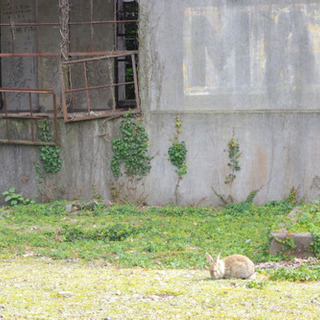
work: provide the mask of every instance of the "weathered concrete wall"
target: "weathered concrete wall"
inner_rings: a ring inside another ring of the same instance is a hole
[[[244,200],[252,190],[261,189],[254,200],[260,203],[287,197],[292,186],[297,188],[299,195],[307,200],[320,198],[320,114],[318,106],[320,95],[320,1],[276,0],[175,0],[140,0],[140,46],[139,71],[140,91],[145,124],[151,143],[150,151],[153,156],[151,172],[136,191],[136,195],[151,204],[161,205],[176,202],[184,205],[197,203],[215,205],[221,202],[212,190],[227,196],[231,195],[237,201]],[[111,198],[113,179],[109,168],[112,156],[111,139],[119,135],[118,122],[102,120],[72,124],[60,123],[63,165],[62,171],[49,177],[46,183],[46,190],[50,198],[90,198],[94,192],[98,192],[106,198]],[[39,160],[38,148],[0,145],[0,192],[15,187],[26,196],[35,198],[37,194],[37,184],[32,163]],[[182,130],[180,138],[186,142],[188,172],[180,182],[180,187],[176,193],[177,173],[168,160],[168,150],[175,132],[175,114],[181,114]],[[232,186],[224,183],[228,170],[228,153],[224,151],[233,135],[238,140],[242,154],[239,160],[241,168]],[[117,185],[121,190],[123,180]],[[98,190],[93,191],[92,185]]]
[[[147,181],[151,202],[160,203],[173,201],[176,176],[173,168],[168,161],[167,151],[174,133],[174,118],[177,113],[181,114],[183,125],[181,139],[185,141],[188,149],[187,159],[188,173],[180,183],[180,202],[184,204],[195,203],[201,199],[206,203],[216,204],[220,200],[213,194],[212,187],[220,194],[231,194],[237,200],[243,200],[252,190],[261,189],[256,198],[260,202],[287,197],[291,186],[297,188],[300,196],[310,200],[320,196],[319,183],[320,169],[319,160],[319,122],[320,46],[320,3],[316,1],[239,1],[191,0],[187,1],[141,0],[140,80],[143,107],[152,143],[152,152],[157,155],[153,161],[153,169]],[[230,191],[230,186],[223,183],[228,172],[228,155],[225,149],[234,132],[243,156],[239,158],[241,168]]]
[[[118,126],[118,121],[109,121],[102,120],[98,121],[89,121],[78,123],[66,124],[61,121],[59,126],[61,137],[61,149],[62,169],[57,173],[48,174],[44,181],[35,173],[34,163],[40,163],[40,151],[39,147],[32,146],[0,145],[0,193],[14,187],[26,197],[33,199],[53,200],[54,199],[91,199],[94,193],[100,194],[106,199],[110,199],[110,191],[109,187],[112,183],[113,179],[110,171],[110,165],[112,153],[111,142],[112,137],[119,135]],[[20,126],[27,131],[27,121],[20,120]],[[0,120],[0,127],[5,128],[4,120]],[[0,202],[3,202],[3,197],[0,195]]]

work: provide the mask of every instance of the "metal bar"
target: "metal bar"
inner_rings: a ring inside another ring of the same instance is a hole
[[[140,21],[138,20],[110,20],[108,21],[100,21],[74,22],[70,22],[67,24],[72,25],[85,25],[106,24],[111,24],[120,23],[118,24],[125,23],[137,23]],[[37,26],[41,27],[46,26],[60,26],[60,23],[45,23],[47,22],[38,23],[34,22],[36,23],[14,23],[14,25],[15,27],[26,26],[26,27]],[[13,25],[9,23],[0,23],[0,26],[3,27],[10,27]]]
[[[10,23],[9,25],[11,29],[10,31],[11,31],[12,40],[11,45],[11,51],[14,52],[15,46],[15,39],[14,28],[13,15],[14,11],[12,2],[10,1],[12,0],[8,0],[8,3],[10,7]]]
[[[0,57],[60,57],[61,55],[62,54],[56,53],[0,53]]]
[[[84,116],[74,117],[68,116],[67,120],[64,121],[67,122],[72,122],[83,121],[88,120],[105,118],[110,117],[119,117],[127,113],[128,111],[127,109],[122,111],[118,110],[114,112],[113,110],[109,110],[102,112],[104,113],[99,114]],[[137,114],[141,113],[141,110],[136,110],[132,110],[129,112],[133,114]]]
[[[0,139],[0,144],[12,144],[27,145],[44,146],[49,145],[53,146],[56,145],[55,142],[48,142],[36,141],[20,140],[2,139]]]
[[[108,21],[99,21],[77,22],[71,22],[68,24],[73,25],[79,25],[102,24],[111,24],[120,23],[118,24],[125,23],[137,23],[140,21],[138,20],[110,20]]]
[[[120,56],[125,56],[130,55],[134,53],[138,53],[138,51],[97,51],[95,52],[70,52],[67,54],[71,57],[76,56],[98,56],[97,59],[104,58],[108,58]],[[59,53],[41,53],[37,52],[39,53],[0,53],[0,57],[52,57],[56,57],[58,58],[62,55]],[[83,61],[71,60],[70,63],[72,63],[76,61],[78,62],[82,62]],[[68,63],[65,60],[64,64]],[[93,58],[89,58],[87,59],[91,59]]]
[[[90,114],[91,110],[90,96],[88,88],[88,82],[87,73],[87,69],[86,62],[83,62],[84,79],[85,83],[85,89],[84,89],[86,93],[87,106],[88,110],[88,114]]]
[[[65,121],[68,119],[67,106],[66,102],[65,87],[66,83],[65,85],[64,71],[62,65],[63,64],[59,64],[59,72],[61,87],[62,85],[61,95],[62,109],[64,121]]]
[[[14,26],[17,27],[24,26],[28,27],[37,26],[41,27],[42,26],[59,26],[59,23],[39,23],[36,22],[32,23],[14,23]],[[9,27],[13,25],[9,23],[8,23],[0,23],[0,26],[3,27]]]
[[[133,54],[131,55],[132,61],[132,67],[133,71],[134,85],[135,92],[136,104],[137,109],[140,109],[139,91],[138,86],[138,80],[137,75],[136,64],[135,55]]]
[[[90,35],[91,47],[91,51],[94,51],[94,31],[92,22],[93,20],[93,0],[90,0]]]
[[[95,61],[105,59],[119,57],[125,56],[129,56],[133,54],[137,54],[139,52],[135,50],[136,51],[130,51],[112,52],[108,52],[108,54],[97,57],[92,58],[88,58],[76,60],[63,61],[63,65],[78,63]],[[87,53],[83,54],[86,55],[86,54]],[[71,55],[70,53],[69,55]]]
[[[0,118],[13,118],[30,119],[51,119],[53,116],[49,114],[43,114],[45,113],[37,114],[33,114],[32,118],[29,112],[19,113],[9,113],[8,111],[7,115],[4,115],[0,114]]]
[[[53,109],[54,115],[53,115],[54,133],[54,140],[56,144],[60,144],[59,130],[58,125],[58,108],[56,100],[56,94],[54,94],[52,95],[53,101]]]
[[[32,98],[31,93],[28,94],[29,98],[29,106],[30,114],[30,118],[33,118],[33,113],[32,102]],[[32,141],[35,141],[34,127],[34,123],[32,119],[31,122],[31,131]]]
[[[40,52],[40,27],[38,23],[39,23],[39,5],[38,0],[35,0],[35,19],[37,24],[36,27],[36,44],[37,52]]]
[[[0,88],[0,92],[16,92],[33,93],[37,93],[41,94],[43,93],[54,94],[54,90],[50,89],[33,89],[15,88]]]
[[[87,91],[92,90],[100,89],[105,88],[117,86],[121,86],[129,84],[134,84],[134,82],[126,82],[122,83],[116,83],[97,86],[87,87],[71,89],[65,90],[66,93],[79,92],[87,90]]]

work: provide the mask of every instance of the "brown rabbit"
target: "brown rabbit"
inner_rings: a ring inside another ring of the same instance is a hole
[[[207,260],[210,265],[210,274],[212,279],[228,279],[232,278],[249,279],[251,280],[255,278],[255,270],[253,262],[247,257],[242,255],[236,254],[220,259],[220,253],[213,259],[207,252],[206,255]]]

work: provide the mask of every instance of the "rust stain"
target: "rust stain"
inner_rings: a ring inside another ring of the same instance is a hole
[[[260,186],[266,181],[267,177],[267,169],[268,157],[265,149],[259,146],[257,149],[254,164],[252,167],[252,170],[251,175],[253,184],[257,186]]]

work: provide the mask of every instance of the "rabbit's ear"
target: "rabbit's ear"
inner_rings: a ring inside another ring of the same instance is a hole
[[[218,262],[220,259],[220,254],[222,253],[220,253],[214,258],[214,262]]]
[[[209,264],[212,264],[214,260],[213,259],[210,254],[206,253],[205,255]]]

